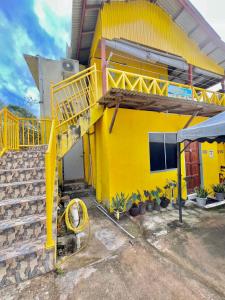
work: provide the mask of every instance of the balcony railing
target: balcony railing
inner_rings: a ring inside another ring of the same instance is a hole
[[[172,97],[184,99],[191,100],[198,102],[202,102],[210,104],[220,105],[225,106],[225,94],[220,92],[212,91],[188,85],[165,80],[142,75],[128,72],[110,68],[106,68],[107,76],[107,90],[110,90],[112,88],[120,89],[153,95]]]

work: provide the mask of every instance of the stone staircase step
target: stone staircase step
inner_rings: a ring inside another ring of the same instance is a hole
[[[46,178],[45,177],[45,168],[43,167],[37,167],[35,168],[26,168],[14,169],[8,170],[10,169],[2,170],[0,168],[0,181],[3,185],[5,183],[20,182],[32,180],[37,180]]]
[[[33,196],[44,195],[46,189],[45,185],[45,181],[46,180],[43,179],[39,180],[35,180],[19,182],[8,183],[0,184],[0,201],[3,200],[15,198],[23,198],[29,196]]]
[[[28,158],[4,158],[4,155],[1,159],[0,157],[0,169],[15,169],[26,168],[45,167],[45,162],[44,155],[39,155],[41,156],[37,156]],[[28,152],[27,150],[26,154]]]
[[[38,215],[33,215],[22,217],[16,219],[10,220],[12,219],[4,220],[0,221],[0,249],[3,248],[7,248],[12,246],[19,242],[26,241],[33,241],[39,238],[40,236],[45,235],[46,231],[46,218],[45,214],[36,214]]]
[[[37,196],[22,198],[11,199],[0,201],[0,220],[15,219],[19,217],[21,217],[36,214],[44,214],[45,212],[45,207],[46,199],[45,195],[43,196]]]
[[[44,274],[54,269],[54,250],[45,250],[45,235],[43,235],[34,241],[28,241],[16,244],[0,251],[0,288],[4,287],[11,284],[17,284],[21,282],[39,275]]]

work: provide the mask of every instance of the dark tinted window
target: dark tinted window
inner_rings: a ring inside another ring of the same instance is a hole
[[[177,167],[177,155],[176,150],[177,152],[176,139],[176,134],[170,133],[150,133],[149,136],[150,161],[150,170],[153,171],[158,171],[168,169],[172,169]]]

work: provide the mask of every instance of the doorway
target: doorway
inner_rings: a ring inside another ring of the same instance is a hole
[[[80,181],[84,180],[84,172],[83,153],[83,144],[82,139],[79,139],[76,143],[64,157],[64,180],[67,181]]]
[[[197,142],[193,142],[189,144],[185,150],[185,159],[186,173],[187,193],[190,194],[194,192],[194,188],[200,186],[201,184],[200,164],[199,149],[199,143]],[[189,142],[185,142],[185,147],[188,143]]]

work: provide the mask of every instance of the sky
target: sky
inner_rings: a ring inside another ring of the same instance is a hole
[[[31,105],[26,99],[31,98],[35,100],[39,100],[39,93],[36,87],[23,56],[24,53],[32,55],[38,55],[53,59],[59,59],[66,56],[66,44],[70,42],[71,16],[71,12],[72,0],[1,0],[0,3],[0,93],[0,100],[6,104],[16,104],[27,108],[37,115],[39,111],[39,104]]]
[[[53,59],[59,59],[66,56],[66,43],[70,44],[71,12],[72,0],[0,0],[0,40],[1,44],[0,49],[0,100],[6,104],[13,103],[27,108],[37,115],[39,111],[39,104],[35,104],[31,105],[26,99],[31,98],[35,100],[39,100],[39,94],[22,54],[38,55]],[[224,18],[225,4],[225,0],[190,0],[222,38],[225,42],[225,23]]]

